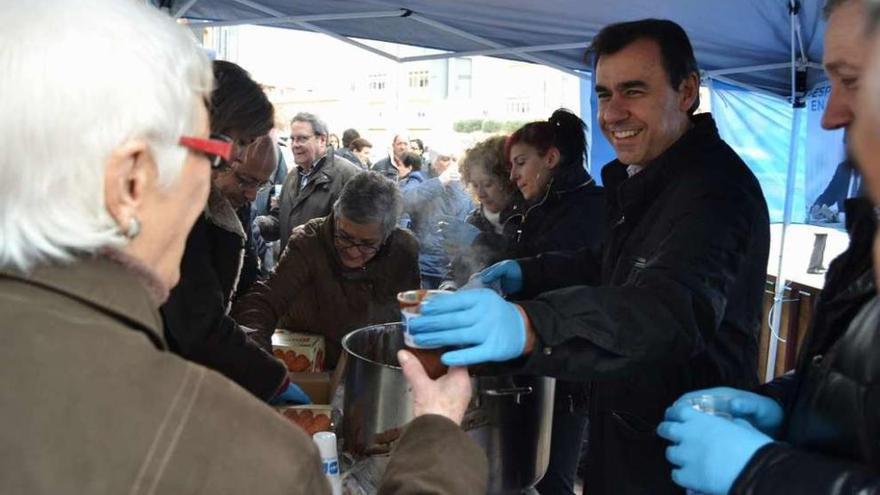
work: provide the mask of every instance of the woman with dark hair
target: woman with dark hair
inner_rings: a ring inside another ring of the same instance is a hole
[[[528,123],[513,133],[505,142],[505,155],[510,164],[510,180],[515,184],[522,196],[522,202],[514,204],[512,217],[506,225],[506,231],[511,240],[506,258],[532,257],[544,252],[600,247],[603,235],[604,192],[586,171],[584,161],[586,151],[585,124],[581,119],[567,110],[559,109],[548,120]],[[537,488],[541,494],[563,494],[573,493],[580,450],[587,422],[586,384],[581,383],[557,381],[550,459],[547,472]]]

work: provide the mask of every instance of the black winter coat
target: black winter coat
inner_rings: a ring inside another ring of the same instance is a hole
[[[749,387],[757,385],[758,336],[769,246],[769,222],[766,204],[757,180],[735,152],[720,138],[710,115],[693,116],[694,127],[636,176],[628,178],[625,165],[616,161],[604,167],[603,177],[606,188],[608,229],[602,252],[553,253],[522,261],[526,296],[544,291],[536,300],[521,302],[536,331],[535,351],[526,358],[524,371],[571,380],[590,381],[589,446],[585,486],[590,494],[654,494],[683,492],[672,481],[664,453],[667,444],[654,433],[667,407],[686,391],[718,385]]]
[[[767,445],[758,451],[740,474],[730,492],[736,494],[845,494],[880,493],[880,302],[877,298],[871,251],[877,224],[871,206],[866,199],[853,199],[846,202],[847,226],[851,236],[849,248],[833,261],[826,276],[826,283],[818,302],[810,330],[805,339],[796,370],[762,387],[762,392],[781,401],[785,414],[779,442]]]
[[[189,235],[181,264],[180,280],[160,310],[165,323],[165,335],[170,349],[182,357],[220,372],[262,400],[268,400],[275,396],[287,378],[285,365],[249,339],[245,332],[228,314],[241,269],[245,241],[243,229],[233,209],[217,191],[212,189],[206,213],[199,217]]]
[[[504,226],[505,235],[511,240],[508,249],[507,258],[521,258],[554,251],[569,251],[584,248],[598,249],[602,245],[604,230],[603,224],[605,199],[602,187],[597,186],[595,182],[579,163],[561,169],[554,178],[544,197],[532,205],[527,205],[524,201],[515,202],[511,216]]]

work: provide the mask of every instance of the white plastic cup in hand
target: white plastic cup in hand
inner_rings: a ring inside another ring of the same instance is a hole
[[[430,297],[436,294],[445,293],[449,291],[419,289],[400,292],[397,297],[401,311],[404,332],[403,336],[405,346],[415,349],[435,349],[443,346],[423,346],[416,344],[409,331],[409,320],[420,315],[421,311],[421,304]]]
[[[461,181],[461,175],[458,168],[457,163],[453,163],[448,166],[448,168],[441,173],[439,179],[443,185],[447,185],[453,181]]]
[[[322,462],[323,471],[330,483],[332,491],[332,495],[342,495],[342,486],[337,449],[337,440],[336,435],[332,432],[323,431],[313,434],[313,440],[318,448]]]
[[[730,412],[730,407],[731,397],[723,395],[700,395],[702,396],[693,397],[686,399],[692,408],[704,413],[728,419],[732,419]]]

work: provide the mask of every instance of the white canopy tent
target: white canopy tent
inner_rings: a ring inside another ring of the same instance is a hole
[[[623,0],[605,3],[594,0],[547,0],[540,2],[514,0],[326,0],[146,0],[197,26],[212,27],[250,24],[306,30],[324,34],[403,64],[404,62],[483,55],[505,57],[546,65],[579,77],[589,77],[590,69],[583,54],[592,37],[606,24],[649,17],[672,19],[684,27],[690,36],[704,79],[713,79],[788,100],[794,107],[788,166],[783,225],[771,326],[775,333],[770,342],[765,380],[773,379],[782,301],[786,285],[782,262],[787,228],[791,221],[798,145],[796,133],[803,116],[803,100],[806,90],[824,77],[821,70],[822,30],[821,10],[824,0],[672,0],[661,2],[650,0]],[[367,39],[433,48],[446,53],[401,58],[357,40]]]

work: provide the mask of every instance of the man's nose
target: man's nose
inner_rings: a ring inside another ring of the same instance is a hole
[[[629,115],[629,112],[619,98],[612,96],[600,104],[599,113],[600,119],[608,123],[612,123],[619,122],[626,119]]]
[[[257,193],[257,189],[254,187],[249,187],[244,189],[244,195],[247,200],[251,202],[255,201],[256,199]]]
[[[821,121],[821,126],[827,130],[831,130],[849,126],[855,118],[852,109],[852,97],[842,94],[841,90],[832,85],[831,90]]]

